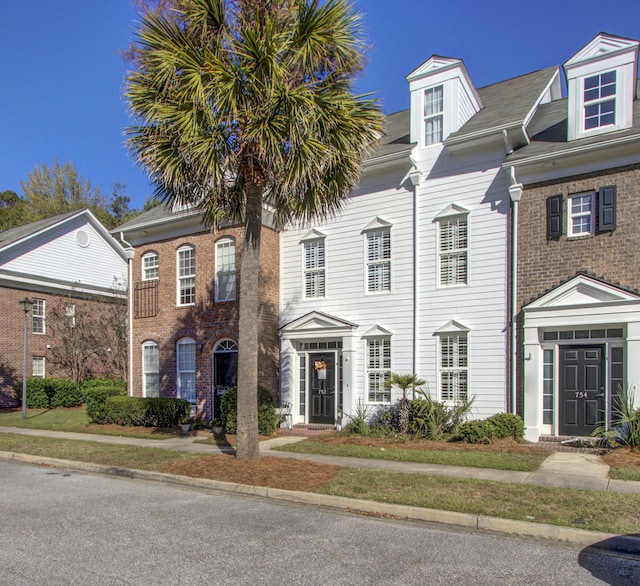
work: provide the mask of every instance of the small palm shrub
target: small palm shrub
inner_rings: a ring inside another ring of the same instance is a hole
[[[371,431],[371,427],[370,422],[372,418],[373,407],[371,405],[363,404],[359,399],[357,404],[354,408],[352,414],[348,416],[349,422],[344,426],[343,431],[346,434],[361,435],[369,435]]]
[[[612,404],[612,422],[611,429],[607,429],[605,425],[596,429],[593,435],[597,437],[603,438],[603,443],[609,447],[616,447],[621,445],[636,449],[640,449],[640,408],[635,408],[635,398],[634,387],[625,390],[619,385],[617,394],[613,397]]]
[[[456,432],[459,427],[465,420],[471,410],[473,403],[473,398],[451,405],[434,400],[427,393],[420,391],[422,397],[410,402],[410,431],[414,436],[432,440],[443,440]]]

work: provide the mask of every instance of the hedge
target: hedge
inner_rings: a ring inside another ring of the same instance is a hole
[[[486,419],[470,421],[463,424],[458,428],[458,435],[465,441],[472,443],[488,443],[495,439],[500,439],[511,438],[517,441],[521,440],[524,436],[524,423],[521,417],[516,414],[500,413],[492,416]]]
[[[84,400],[82,389],[73,381],[69,379],[59,378],[32,378],[27,379],[26,392],[26,408],[32,408],[49,409],[53,408],[64,407],[70,408],[80,406]],[[22,403],[22,382],[20,381],[14,386],[14,394],[18,402]]]
[[[280,421],[280,417],[275,413],[275,400],[271,392],[263,387],[258,387],[258,430],[261,435],[267,436],[273,434],[276,430]],[[231,434],[237,434],[237,388],[231,388],[221,398],[220,408],[225,431]]]
[[[147,398],[123,396],[110,396],[105,400],[104,409],[106,422],[116,424],[128,426],[170,427],[177,425],[182,419],[188,416],[191,406],[189,402],[183,399],[165,398]]]
[[[106,400],[110,397],[127,395],[127,390],[117,385],[101,386],[96,386],[90,385],[85,390],[85,402],[87,417],[91,423],[105,424],[109,422],[107,413],[105,407]]]

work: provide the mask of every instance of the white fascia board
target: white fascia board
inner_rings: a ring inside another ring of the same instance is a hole
[[[591,154],[596,155],[604,152],[608,156],[605,163],[600,156],[599,160],[603,163],[596,168],[601,169],[608,169],[612,165],[608,163],[615,155],[612,149],[622,149],[623,147],[632,146],[640,142],[640,133],[631,135],[585,145],[577,145],[561,151],[553,153],[543,153],[522,159],[504,162],[501,167],[506,171],[510,173],[511,168],[519,169],[518,176],[525,171],[527,167],[534,167],[540,164],[556,162],[562,163],[565,158],[585,156]],[[639,152],[634,148],[635,158],[640,160]]]
[[[556,71],[530,110],[525,117],[523,123],[523,127],[526,128],[535,114],[542,101],[547,93],[548,91],[554,100],[554,85],[558,86],[555,89],[559,94],[556,99],[561,98],[560,81],[560,71],[558,67]]]
[[[112,298],[126,298],[126,292],[118,293],[114,290],[100,287],[93,287],[75,282],[68,282],[48,280],[28,275],[15,275],[2,271],[0,274],[0,285],[16,289],[26,289],[38,291],[45,293],[79,294]]]
[[[609,326],[621,325],[640,322],[640,300],[634,301],[623,301],[594,304],[540,308],[525,310],[524,326],[526,331],[532,328],[541,328],[554,329],[570,327],[580,327],[604,325]]]
[[[363,165],[365,168],[377,166],[383,167],[401,160],[406,159],[408,160],[413,150],[416,145],[410,145],[407,149],[394,153],[370,158],[363,161]]]

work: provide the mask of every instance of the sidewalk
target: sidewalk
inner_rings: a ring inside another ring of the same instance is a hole
[[[174,484],[179,486],[226,492],[278,501],[345,510],[378,516],[391,517],[442,524],[476,530],[558,541],[635,556],[640,553],[640,535],[618,535],[582,529],[448,511],[370,501],[351,498],[233,483],[94,464],[3,452],[0,446],[0,459],[54,467],[88,473],[111,474],[136,479]],[[537,472],[530,473],[422,464],[280,452],[271,449],[284,444],[300,441],[305,437],[282,436],[261,442],[261,453],[265,455],[325,462],[347,467],[375,469],[417,474],[426,474],[583,489],[640,494],[640,482],[616,481],[607,479],[608,467],[598,461],[597,456],[575,453],[555,453],[545,460]],[[195,443],[198,437],[181,437],[164,440],[145,439],[41,430],[0,427],[0,433],[11,433],[24,435],[181,450],[211,455],[233,453],[233,449],[223,450],[216,446]]]
[[[567,452],[555,452],[545,460],[536,472],[524,472],[429,464],[413,463],[346,457],[294,453],[275,451],[272,448],[304,440],[306,437],[290,436],[283,436],[260,442],[261,454],[277,457],[309,460],[346,467],[365,469],[373,469],[413,474],[433,475],[555,487],[633,494],[640,494],[640,482],[608,479],[608,468],[596,455]],[[194,443],[201,438],[189,436],[160,440],[91,434],[5,427],[0,427],[0,433],[11,433],[34,436],[90,441],[123,445],[130,445],[178,450],[212,455],[234,453],[232,448],[222,449],[216,446]]]

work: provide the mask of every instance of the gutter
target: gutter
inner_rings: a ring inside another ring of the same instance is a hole
[[[418,370],[418,336],[419,332],[418,325],[418,249],[418,240],[419,236],[418,225],[418,190],[422,176],[415,163],[412,158],[415,170],[411,172],[409,176],[414,188],[413,201],[413,318],[412,331],[413,341],[412,364],[412,373],[417,374]]]
[[[511,391],[510,412],[516,414],[517,385],[517,332],[516,321],[517,317],[518,269],[518,218],[519,204],[523,191],[523,185],[517,182],[515,170],[512,166],[510,172],[510,179],[509,194],[512,204],[511,254],[511,291],[510,310],[511,350],[510,355],[511,377]]]
[[[128,316],[128,392],[129,396],[133,396],[133,260],[135,252],[133,246],[124,239],[124,232],[120,232],[120,240],[125,246],[125,251],[127,256],[128,272],[128,280],[127,285],[128,293],[127,297],[128,301],[128,308],[127,312]]]

